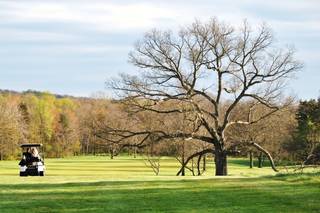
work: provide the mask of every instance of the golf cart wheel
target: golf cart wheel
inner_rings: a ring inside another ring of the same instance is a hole
[[[27,176],[27,172],[20,172],[20,176]]]
[[[42,171],[40,171],[39,174],[39,176],[44,176],[44,172]]]

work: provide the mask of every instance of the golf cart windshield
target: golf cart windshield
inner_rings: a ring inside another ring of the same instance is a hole
[[[42,148],[43,148],[42,144],[23,144],[20,146],[22,149],[22,155],[26,155],[27,154],[31,152],[29,151],[35,150],[36,152],[39,156],[40,158],[40,155],[42,159],[44,156],[43,157],[43,152]]]

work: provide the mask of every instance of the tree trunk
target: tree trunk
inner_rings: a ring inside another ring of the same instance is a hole
[[[134,158],[136,158],[137,150],[136,146],[135,148],[134,146]]]
[[[216,149],[215,152],[215,175],[218,176],[227,176],[227,153],[224,151]]]
[[[186,166],[182,165],[181,176],[185,176],[185,167]]]
[[[185,144],[183,140],[182,147],[182,153],[181,157],[182,165],[182,169],[181,176],[185,176],[185,165],[186,167],[185,162]]]
[[[192,158],[191,161],[192,165],[191,163],[191,171],[193,176],[195,176],[194,169],[194,158]]]
[[[198,157],[197,164],[197,175],[200,176],[201,174],[200,169],[200,165],[201,161],[200,163],[202,155],[201,157],[201,155]]]
[[[203,171],[206,171],[206,155],[204,153],[203,160]]]
[[[110,149],[110,159],[113,159],[114,157],[114,153],[113,149]]]
[[[181,172],[181,176],[185,176],[185,165],[184,154],[182,157],[182,166],[181,170],[182,168]]]
[[[88,155],[89,153],[89,142],[86,146],[85,154]]]
[[[258,168],[262,168],[263,166],[263,154],[261,151],[258,158]]]
[[[251,151],[249,151],[249,159],[250,163],[249,161],[250,168],[253,168],[253,152]]]

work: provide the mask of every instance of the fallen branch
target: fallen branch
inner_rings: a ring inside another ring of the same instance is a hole
[[[274,161],[271,155],[268,151],[258,144],[254,142],[250,143],[250,145],[254,146],[256,148],[260,151],[264,153],[268,158],[270,162],[272,168],[275,172],[279,172],[276,168],[274,162]]]

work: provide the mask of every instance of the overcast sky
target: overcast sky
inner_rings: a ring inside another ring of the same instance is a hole
[[[222,1],[214,0],[193,0],[189,1],[177,0],[163,0],[159,1],[149,0],[119,0],[63,0],[59,1],[47,0],[29,1],[15,0],[0,0],[0,89],[10,89],[20,91],[30,89],[79,96],[89,96],[96,92],[105,90],[104,81],[120,72],[131,72],[136,69],[127,62],[128,52],[133,49],[133,44],[147,31],[153,28],[168,29],[176,29],[197,19],[204,20],[215,17],[237,27],[245,18],[250,23],[254,25],[265,22],[272,28],[280,45],[293,45],[297,51],[296,57],[304,62],[304,68],[289,85],[287,93],[293,93],[303,99],[316,98],[320,96],[320,1],[316,0],[240,0],[236,1],[226,0]]]

